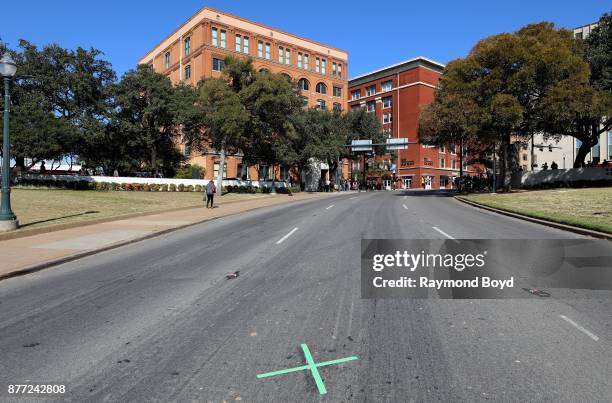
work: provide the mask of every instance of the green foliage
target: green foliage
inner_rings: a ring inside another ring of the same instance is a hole
[[[577,129],[579,117],[586,118],[587,126],[602,120],[595,119],[606,109],[607,101],[588,94],[589,66],[583,56],[580,44],[569,30],[557,29],[550,23],[543,22],[526,26],[516,32],[496,35],[481,40],[472,49],[466,58],[452,61],[447,65],[439,84],[434,102],[424,110],[419,119],[419,137],[424,143],[446,145],[465,141],[467,148],[485,144],[490,150],[500,147],[502,160],[502,176],[509,171],[512,150],[511,143],[512,137],[527,140],[533,133],[543,132],[550,137],[572,135],[591,145],[588,134],[581,134]],[[573,103],[582,105],[577,108],[567,106]]]
[[[175,146],[175,139],[177,135],[176,118],[172,106],[176,101],[174,88],[168,77],[155,72],[151,65],[139,65],[137,69],[128,71],[117,85],[115,89],[115,99],[117,111],[112,124],[117,131],[122,134],[122,141],[126,146],[126,150],[131,157],[132,162],[138,165],[130,167],[134,170],[144,168],[151,172],[158,173],[161,168],[167,175],[181,161],[182,157]]]
[[[606,13],[598,20],[598,26],[592,30],[584,42],[585,48],[585,55],[591,69],[591,83],[600,90],[612,91],[612,14]]]
[[[25,167],[25,158],[31,159],[30,166],[44,159],[58,159],[65,155],[80,153],[89,135],[104,129],[103,122],[109,109],[110,87],[116,76],[109,63],[101,59],[99,50],[78,48],[74,50],[64,49],[54,44],[48,45],[41,49],[22,39],[19,43],[19,50],[10,50],[18,65],[18,74],[13,81],[11,88],[12,113],[11,132],[12,152],[19,166]],[[87,132],[80,130],[84,127],[89,128]]]

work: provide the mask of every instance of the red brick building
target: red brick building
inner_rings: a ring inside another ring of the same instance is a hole
[[[348,53],[340,49],[289,33],[215,9],[204,7],[195,14],[140,59],[139,64],[151,64],[156,71],[168,76],[174,84],[181,82],[195,85],[201,79],[221,76],[225,57],[230,56],[241,58],[251,57],[255,70],[266,70],[284,75],[297,83],[305,106],[341,110],[346,110],[347,100]],[[205,179],[216,178],[220,167],[218,151],[211,149],[202,153],[194,151],[185,144],[179,145],[189,163],[203,166],[206,170]],[[264,165],[250,165],[246,171],[249,179],[270,178],[273,174],[278,179],[288,180],[291,168],[286,166],[269,167]],[[224,177],[231,178],[239,176],[242,171],[242,158],[239,154],[227,157]]]
[[[375,114],[380,121],[388,138],[407,138],[411,141],[417,141],[418,118],[420,110],[432,101],[438,81],[445,65],[423,57],[418,57],[349,79],[349,108],[353,109],[362,107]],[[395,151],[397,157],[381,156],[376,158],[376,164],[385,166],[386,173],[379,176],[384,185],[398,188],[429,189],[450,188],[454,177],[459,176],[459,156],[456,149],[411,144],[406,150]],[[353,165],[354,177],[363,167],[356,161]],[[374,160],[369,162],[374,166]]]

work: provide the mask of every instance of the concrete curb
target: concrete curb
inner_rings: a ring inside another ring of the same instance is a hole
[[[516,213],[488,206],[468,200],[460,196],[454,196],[455,199],[461,202],[472,206],[497,213],[503,215],[524,220],[559,229],[596,238],[608,240],[612,240],[612,234],[605,233],[560,223]]]
[[[210,221],[222,218],[241,214],[250,211],[277,206],[273,205],[255,207],[221,216],[208,218],[191,223],[163,230],[132,239],[118,242],[101,248],[90,250],[75,254],[59,258],[46,261],[15,270],[8,273],[0,274],[0,281],[33,273],[55,266],[73,261],[110,250],[153,238]],[[295,203],[303,203],[315,200],[315,199],[297,200]],[[179,211],[190,208],[180,208],[172,211]],[[334,195],[338,195],[343,194],[340,192],[335,192]],[[226,204],[232,203],[228,201]]]

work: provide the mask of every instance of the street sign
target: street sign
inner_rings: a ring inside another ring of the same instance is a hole
[[[407,138],[391,138],[386,140],[386,149],[389,150],[398,150],[407,149],[408,147],[409,142]]]
[[[352,140],[351,145],[351,150],[354,152],[365,152],[372,151],[372,140]]]

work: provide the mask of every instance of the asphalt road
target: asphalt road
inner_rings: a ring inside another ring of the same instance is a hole
[[[360,298],[360,239],[365,238],[576,238],[573,234],[479,210],[439,194],[374,192],[344,194],[315,201],[267,208],[209,222],[32,274],[0,282],[0,401],[27,401],[6,395],[7,384],[56,382],[67,385],[69,393],[50,400],[131,402],[210,401],[282,402],[327,401],[385,402],[458,401],[611,401],[612,395],[612,299],[609,294],[597,298],[489,300],[395,299],[365,300]],[[307,343],[316,363],[357,355],[358,360],[319,368],[328,395],[320,395],[313,377],[305,370],[258,380],[256,374],[305,365],[300,343]],[[226,281],[225,274],[239,270],[239,278]]]

